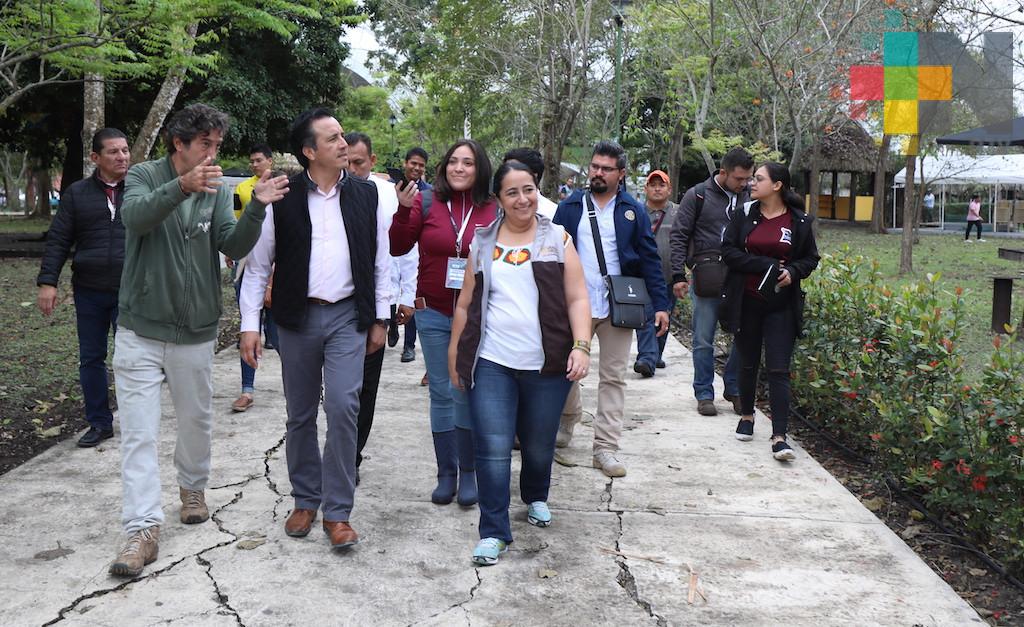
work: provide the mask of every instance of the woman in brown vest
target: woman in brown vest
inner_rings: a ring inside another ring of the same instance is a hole
[[[530,169],[512,160],[499,167],[492,186],[505,213],[488,226],[478,229],[472,244],[464,286],[455,311],[448,360],[452,386],[468,391],[475,449],[480,501],[479,541],[472,558],[479,565],[493,565],[512,539],[509,515],[511,450],[518,434],[522,454],[521,497],[528,506],[528,522],[542,528],[552,523],[547,501],[557,428],[570,385],[587,375],[589,364],[590,307],[579,258],[565,229],[536,214],[538,190]]]

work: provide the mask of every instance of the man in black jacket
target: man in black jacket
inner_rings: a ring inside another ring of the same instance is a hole
[[[688,190],[684,196],[676,219],[673,223],[670,238],[673,290],[677,298],[685,298],[688,292],[692,301],[692,315],[694,380],[693,385],[699,413],[707,417],[718,414],[714,402],[714,341],[720,302],[720,286],[710,295],[700,295],[690,287],[690,281],[686,274],[686,267],[694,255],[704,252],[719,254],[724,231],[735,211],[742,208],[747,199],[747,187],[754,170],[754,158],[744,149],[737,147],[729,151],[722,160],[720,170],[703,182]],[[724,371],[724,398],[732,403],[735,412],[740,414],[738,380],[738,353],[731,350]]]
[[[124,179],[129,167],[130,155],[126,135],[118,129],[103,128],[93,136],[90,158],[96,167],[92,175],[69,186],[62,196],[59,210],[48,231],[45,253],[37,280],[39,290],[36,303],[43,314],[49,316],[57,304],[57,288],[60,272],[73,247],[72,280],[80,355],[80,380],[89,430],[77,441],[79,447],[92,447],[113,436],[112,415],[109,405],[106,365],[108,335],[116,326],[118,310],[118,293],[124,257],[125,239],[120,210],[124,189]]]

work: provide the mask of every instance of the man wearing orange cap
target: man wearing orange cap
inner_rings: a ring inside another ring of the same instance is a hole
[[[671,191],[671,182],[669,177],[663,170],[654,170],[647,177],[645,187],[645,203],[661,260],[663,273],[667,285],[671,286],[670,245],[669,238],[673,222],[678,210],[678,205],[670,201]],[[655,368],[665,368],[663,356],[668,334],[657,337],[654,322],[654,309],[648,306],[646,327],[636,330],[638,353],[633,369],[645,378],[654,376]],[[675,296],[670,286],[668,292],[669,311],[670,317],[675,304]]]

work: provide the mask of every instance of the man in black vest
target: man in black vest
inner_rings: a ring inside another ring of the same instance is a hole
[[[93,136],[90,158],[96,167],[92,175],[69,186],[62,196],[60,208],[48,231],[45,253],[37,280],[39,288],[37,303],[43,315],[50,316],[57,303],[57,284],[62,267],[74,247],[72,280],[80,355],[80,381],[89,429],[78,441],[78,447],[92,447],[113,436],[113,418],[109,405],[106,363],[109,332],[116,329],[118,310],[118,294],[124,258],[125,232],[120,210],[124,194],[124,180],[129,167],[130,155],[126,135],[118,129],[103,128]]]
[[[308,534],[319,510],[323,508],[323,527],[333,549],[348,548],[359,541],[349,522],[356,480],[357,418],[365,355],[383,348],[390,309],[389,215],[380,209],[376,185],[346,174],[348,156],[342,128],[326,108],[317,108],[298,115],[291,128],[292,150],[305,171],[290,178],[288,194],[269,209],[262,236],[249,257],[240,295],[242,358],[255,368],[261,356],[258,315],[272,264],[276,264],[272,292],[272,312],[279,328],[279,345],[287,410],[286,454],[294,507],[285,525],[286,534],[298,538]],[[327,427],[326,444],[321,458],[316,423],[322,384]]]

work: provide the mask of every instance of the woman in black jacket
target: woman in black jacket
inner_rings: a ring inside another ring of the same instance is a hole
[[[785,440],[790,406],[790,367],[795,340],[801,335],[804,294],[800,288],[800,281],[809,276],[818,264],[819,257],[811,225],[812,219],[803,212],[804,202],[791,188],[790,172],[783,164],[769,162],[756,170],[750,196],[753,200],[734,216],[723,235],[722,256],[729,269],[719,316],[723,329],[735,334],[741,362],[739,381],[742,415],[736,430],[736,438],[745,442],[753,439],[755,389],[763,345],[768,378],[773,433],[770,448],[775,459],[786,462],[794,459],[794,452]]]

